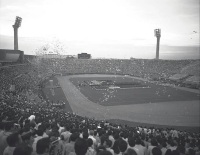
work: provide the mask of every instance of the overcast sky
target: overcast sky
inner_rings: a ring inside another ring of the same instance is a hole
[[[160,57],[164,59],[195,58],[199,57],[199,0],[0,0],[0,48],[13,49],[13,26],[16,16],[22,17],[22,24],[18,31],[19,37],[19,49],[24,50],[26,54],[34,54],[35,49],[39,48],[45,44],[59,40],[65,49],[65,54],[75,55],[82,52],[91,53],[93,58],[128,58],[132,57],[137,58],[155,58],[156,44],[156,37],[154,37],[154,29],[161,28]]]

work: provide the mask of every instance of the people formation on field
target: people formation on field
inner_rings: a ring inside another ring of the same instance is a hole
[[[58,108],[43,98],[39,92],[41,84],[49,74],[45,66],[40,66],[39,71],[37,66],[29,65],[24,65],[16,67],[4,68],[0,69],[0,135],[0,155],[194,155],[200,154],[200,133],[191,133],[174,129],[150,127],[137,127],[123,126],[119,124],[109,123],[105,121],[100,121],[80,116],[74,113],[66,112]]]

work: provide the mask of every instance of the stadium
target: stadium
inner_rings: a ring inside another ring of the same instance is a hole
[[[136,77],[127,74],[123,75],[123,68],[120,74],[110,72],[99,74],[97,69],[90,67],[96,65],[91,63],[86,65],[84,67],[79,73],[68,73],[64,70],[61,70],[62,76],[58,76],[54,77],[54,81],[60,86],[72,111],[84,117],[85,116],[101,120],[117,119],[140,123],[161,125],[189,127],[199,127],[199,93],[198,89],[194,90],[189,88],[179,87],[179,85],[163,83],[159,81],[155,81],[148,79]],[[54,95],[48,95],[50,100],[56,100],[56,88]],[[85,68],[90,68],[91,71],[87,73]],[[93,60],[82,60],[86,63]],[[80,66],[79,62],[75,62],[77,66]],[[111,64],[118,69],[121,66],[115,66]],[[97,74],[91,70],[96,70]],[[49,81],[46,86],[50,86]],[[150,60],[145,60],[149,63]],[[78,70],[74,69],[73,72]],[[65,76],[64,74],[69,74]]]
[[[18,50],[18,29],[21,25],[22,17],[16,16],[14,27],[14,49],[3,49],[2,47],[10,47],[10,36],[0,34],[0,42],[6,45],[0,45],[0,81],[0,155],[200,155],[200,60],[194,56],[199,56],[198,34],[197,30],[189,31],[180,28],[184,23],[177,25],[177,18],[172,19],[176,22],[172,24],[167,20],[163,26],[165,38],[162,48],[166,51],[162,53],[163,58],[167,55],[175,59],[160,59],[159,55],[161,28],[154,29],[154,35],[157,41],[155,58],[152,58],[152,40],[148,29],[143,29],[142,24],[151,28],[156,23],[157,15],[152,18],[154,13],[150,11],[144,22],[130,22],[136,13],[134,20],[143,19],[144,15],[137,17],[141,10],[132,12],[135,5],[122,2],[115,6],[114,0],[110,5],[102,1],[102,10],[97,7],[101,3],[81,2],[69,3],[65,0],[59,4],[44,1],[40,4],[27,2],[26,7],[3,4],[2,13],[11,15],[12,10],[24,13],[26,20],[22,40],[23,50]],[[58,40],[35,49],[35,55],[28,55],[26,49],[30,50],[32,45],[40,45],[55,35],[64,40],[70,47],[66,51]],[[194,4],[189,6],[187,14],[178,17],[184,21],[186,17],[193,17],[185,25],[193,29],[197,24],[195,8],[199,8]],[[184,5],[178,6],[168,8],[164,17],[174,18],[174,13],[182,7],[188,6],[188,2],[183,2]],[[147,3],[142,2],[138,6],[143,10],[148,9]],[[168,4],[153,2],[157,5],[166,8]],[[33,25],[27,17],[35,16]],[[68,51],[74,52],[78,55],[66,55]],[[7,18],[0,19],[5,22],[2,27],[5,27]],[[108,57],[104,58],[101,53],[106,53]],[[93,54],[102,56],[93,58]],[[33,11],[31,15],[26,9]],[[30,25],[32,30],[26,28]],[[146,51],[142,52],[143,49],[150,49]],[[170,16],[168,9],[172,12]],[[71,13],[75,15],[71,18]],[[97,15],[99,19],[95,21]],[[56,7],[60,8],[53,11]],[[178,50],[187,50],[183,52]],[[62,21],[66,20],[67,24]],[[94,12],[94,16],[90,16]]]
[[[78,128],[86,128],[93,129],[95,125],[105,127],[110,129],[114,127],[121,127],[118,129],[126,133],[133,128],[138,129],[156,129],[159,131],[176,131],[182,133],[189,133],[198,137],[199,131],[199,83],[198,79],[199,69],[198,71],[199,60],[159,60],[137,59],[132,60],[88,59],[70,59],[52,58],[48,59],[35,57],[31,59],[25,55],[23,64],[8,64],[0,68],[1,76],[1,119],[2,123],[15,122],[20,124],[19,120],[34,115],[36,122],[48,120],[53,120],[62,124],[71,124],[72,131]],[[105,124],[109,124],[110,127],[106,127]],[[89,124],[85,123],[86,120]]]

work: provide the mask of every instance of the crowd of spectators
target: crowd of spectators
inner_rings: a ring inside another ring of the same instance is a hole
[[[74,59],[43,59],[42,63],[55,69],[53,70],[61,71],[74,74],[77,73],[92,73],[111,74],[132,75],[138,77],[149,78],[153,78],[154,76],[161,77],[168,77],[175,74],[180,73],[181,70],[185,67],[192,64],[196,64],[199,63],[199,60],[163,60],[135,59],[130,60],[110,59]],[[195,74],[196,76],[196,68],[194,72],[190,69],[190,74]]]
[[[52,72],[60,71],[64,68],[69,71],[73,69],[73,73],[80,72],[86,69],[85,72],[97,73],[111,73],[116,74],[121,72],[123,67],[127,74],[129,68],[125,68],[130,65],[117,59],[115,63],[109,61],[106,63],[102,60],[96,61],[96,67],[89,67],[94,63],[92,59],[86,63],[82,61],[78,62],[74,68],[65,60],[54,60],[44,62],[42,64],[29,64],[12,67],[0,68],[0,151],[0,155],[48,155],[46,154],[55,155],[120,155],[196,155],[200,154],[200,133],[190,133],[173,129],[138,127],[123,126],[119,124],[109,123],[105,121],[101,121],[80,116],[74,113],[67,112],[50,104],[39,94],[40,84],[42,80]],[[137,69],[137,71],[132,71],[139,74],[140,65],[136,64],[133,69]],[[29,100],[27,93],[36,95],[33,99]],[[135,61],[127,63],[138,63]],[[100,66],[104,64],[106,68]],[[76,70],[78,65],[80,68]],[[100,68],[97,72],[96,68]],[[72,59],[71,61],[77,61]]]
[[[105,121],[99,121],[92,119],[81,117],[75,114],[57,110],[42,104],[39,107],[32,106],[28,112],[21,113],[14,108],[13,112],[9,111],[12,114],[17,111],[18,115],[13,118],[9,115],[0,122],[0,154],[10,154],[17,155],[21,154],[26,155],[37,154],[68,155],[97,155],[95,154],[122,155],[164,155],[170,154],[177,155],[198,155],[200,152],[200,134],[188,133],[170,129],[162,129],[139,127],[133,127],[123,126],[116,124],[111,124]],[[3,109],[7,109],[6,105],[4,105]],[[28,116],[33,113],[35,115]]]
[[[183,87],[187,87],[196,89],[200,89],[199,81],[194,81],[184,82],[187,79],[174,81],[170,80],[170,77],[176,74],[186,74],[188,78],[194,76],[194,79],[199,79],[200,72],[199,69],[200,60],[161,60],[151,59],[153,60],[145,59],[132,59],[128,60],[112,59],[85,59],[87,60],[81,59],[58,59],[43,59],[42,64],[52,67],[54,72],[57,72],[65,74],[111,74],[124,75],[128,75],[136,77],[143,78],[153,81],[164,83],[168,83],[179,86]]]

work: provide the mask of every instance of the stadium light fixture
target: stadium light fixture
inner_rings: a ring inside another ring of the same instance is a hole
[[[18,16],[16,16],[15,23],[13,26],[14,30],[14,50],[18,50],[18,28],[21,26],[22,18]]]
[[[161,30],[162,29],[156,29],[154,30],[154,34],[157,38],[157,42],[156,51],[156,59],[159,59],[159,45],[160,47],[159,43],[160,44]]]

